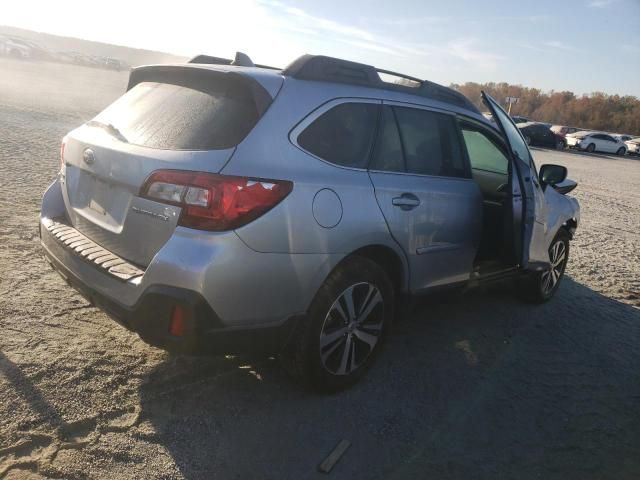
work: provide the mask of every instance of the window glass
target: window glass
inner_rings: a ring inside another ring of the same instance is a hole
[[[472,169],[477,169],[507,175],[508,173],[508,158],[500,147],[486,135],[473,127],[465,125],[462,125],[462,132]]]
[[[523,162],[528,165],[532,164],[528,148],[518,129],[511,121],[508,115],[500,108],[494,105],[494,109],[499,120],[505,131],[514,154]]]
[[[394,114],[391,107],[385,106],[383,109],[381,122],[375,150],[372,161],[370,165],[370,169],[375,170],[405,172],[402,147]]]
[[[128,143],[154,148],[197,150],[222,149],[234,147],[246,136],[260,118],[251,92],[238,86],[228,85],[223,82],[210,82],[206,91],[194,88],[189,84],[182,85],[153,82],[142,82],[134,87],[94,118],[93,124],[112,125]]]
[[[450,116],[424,110],[400,107],[394,107],[399,128],[404,153],[407,172],[410,173],[439,176],[465,176],[465,172],[459,139],[457,134],[455,120]]]
[[[298,144],[307,151],[327,161],[343,166],[365,168],[367,164],[378,112],[378,105],[369,103],[344,103],[334,107],[323,114],[307,127],[298,137]]]

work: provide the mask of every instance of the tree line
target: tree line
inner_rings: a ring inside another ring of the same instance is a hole
[[[482,104],[480,92],[483,90],[503,104],[506,110],[506,96],[518,97],[520,101],[512,106],[511,114],[524,116],[538,121],[587,129],[640,136],[640,99],[633,96],[610,95],[600,92],[578,96],[569,91],[555,92],[557,91],[544,92],[539,89],[494,82],[482,84],[468,82],[462,85],[452,84],[452,88],[458,90],[475,103],[482,112],[488,110]]]

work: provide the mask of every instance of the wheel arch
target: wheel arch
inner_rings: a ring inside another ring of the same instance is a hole
[[[379,265],[388,274],[391,281],[397,294],[403,294],[408,291],[409,279],[409,270],[404,256],[399,252],[390,246],[381,244],[372,244],[357,248],[348,254],[344,256],[332,270],[333,271],[341,267],[344,262],[353,257],[361,257],[366,258]]]

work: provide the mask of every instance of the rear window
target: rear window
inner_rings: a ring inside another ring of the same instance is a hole
[[[138,84],[99,114],[93,121],[117,129],[122,140],[132,144],[161,149],[192,150],[203,150],[224,149],[234,147],[249,133],[260,117],[256,104],[251,94],[247,89],[229,84],[209,85],[204,89],[171,83],[143,82]]]
[[[378,105],[367,103],[343,103],[331,109],[320,116],[303,131],[297,138],[297,142],[301,147],[317,157],[338,165],[359,168],[365,168],[367,164],[377,119]]]

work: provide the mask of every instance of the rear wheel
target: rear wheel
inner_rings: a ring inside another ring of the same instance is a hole
[[[380,350],[393,319],[394,291],[386,272],[377,264],[363,257],[353,257],[348,259],[329,276],[316,295],[305,318],[298,326],[288,346],[280,356],[281,362],[290,375],[295,379],[319,391],[331,392],[343,389],[355,383],[369,368]]]
[[[595,144],[591,143],[587,146],[586,150],[587,152],[592,153],[595,151]]]
[[[534,303],[542,303],[547,301],[555,294],[564,275],[565,270],[569,255],[569,235],[565,230],[561,229],[554,239],[549,249],[549,253],[550,267],[546,271],[529,274],[519,285],[521,297],[525,300]]]
[[[620,147],[617,152],[617,155],[620,156],[624,156],[626,152],[625,148],[624,147]]]

